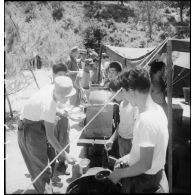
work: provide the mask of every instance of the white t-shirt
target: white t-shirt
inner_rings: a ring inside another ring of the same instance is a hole
[[[80,87],[85,88],[89,88],[90,82],[90,73],[88,73],[80,69],[78,74],[77,75],[78,79],[79,77],[79,83]]]
[[[56,107],[57,103],[54,101],[53,96],[53,92],[54,86],[55,85],[51,84],[44,87],[39,90],[29,99],[27,101],[22,110],[20,119],[21,118],[22,119],[26,118],[26,119],[34,121],[38,121],[43,120],[48,122],[53,123],[55,122],[56,114]]]
[[[123,104],[126,102],[122,101],[119,106],[120,121],[119,126],[118,133],[122,138],[129,139],[133,138],[133,130],[134,124],[136,117],[136,112],[138,112],[136,107],[134,107],[129,103],[125,105]]]
[[[130,152],[130,157],[129,162],[130,166],[136,163],[140,158],[140,146],[143,147],[154,147],[154,151],[152,163],[152,167],[146,172],[144,173],[149,174],[154,174],[158,172],[159,170],[164,168],[166,157],[166,153],[168,142],[169,135],[168,132],[168,121],[166,116],[163,110],[160,106],[156,104],[156,109],[148,111],[146,111],[140,114],[136,122],[134,129],[134,134],[131,153]]]

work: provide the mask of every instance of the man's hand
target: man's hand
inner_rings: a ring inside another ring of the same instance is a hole
[[[124,168],[125,167],[129,165],[128,161],[129,163],[129,154],[126,155],[116,161],[114,167],[116,169],[121,167],[122,164]]]
[[[62,116],[68,118],[69,116],[68,111],[64,110],[62,114]]]
[[[68,154],[66,159],[68,164],[74,165],[77,161],[77,159],[72,156]]]
[[[106,141],[105,145],[105,149],[109,151],[110,150],[112,149],[113,144],[113,140],[110,139]]]
[[[120,170],[118,169],[116,169],[108,176],[108,180],[109,178],[114,184],[118,183],[121,178],[120,175]]]

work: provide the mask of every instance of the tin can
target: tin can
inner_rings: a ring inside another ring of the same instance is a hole
[[[79,168],[80,174],[84,174],[88,171],[90,162],[90,160],[86,158],[85,158],[81,160],[79,164]]]
[[[72,168],[72,178],[74,178],[75,179],[80,177],[81,176],[80,171],[80,167],[78,163],[77,163],[73,165]]]

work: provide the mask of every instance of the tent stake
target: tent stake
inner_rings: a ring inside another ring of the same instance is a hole
[[[167,88],[168,106],[168,122],[169,136],[168,153],[168,172],[169,190],[171,194],[172,192],[172,129],[173,131],[172,126],[172,44],[171,40],[168,40],[167,45]]]

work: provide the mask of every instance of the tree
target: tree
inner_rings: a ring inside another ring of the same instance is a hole
[[[121,0],[120,2],[121,4],[119,5],[124,6],[124,0]]]
[[[183,10],[186,8],[190,8],[190,1],[167,1],[166,4],[171,7],[175,8],[179,8],[180,12],[180,19],[182,23],[183,21]]]
[[[103,41],[104,36],[106,36],[106,31],[102,28],[103,27],[99,24],[94,23],[90,25],[84,30],[84,38],[83,43],[87,49],[88,48],[95,49],[95,51],[99,53],[100,46],[102,39]]]
[[[12,17],[12,11],[13,7],[10,7],[11,10],[8,9],[8,7],[5,7],[5,38],[5,66],[6,71],[5,88],[5,96],[7,100],[10,112],[11,119],[13,116],[13,112],[9,98],[9,95],[17,92],[23,88],[20,81],[14,79],[9,81],[8,78],[12,76],[14,77],[21,71],[22,67],[21,65],[25,63],[24,62],[28,57],[28,55],[21,40],[21,37],[18,24],[15,23]],[[30,59],[29,61],[28,68],[31,72],[33,76],[35,82],[38,88],[39,88],[36,78],[32,69],[30,65]],[[9,60],[13,60],[10,64]]]
[[[153,33],[153,27],[157,20],[160,20],[161,14],[160,9],[162,5],[162,2],[158,1],[140,1],[135,3],[136,6],[135,11],[138,21],[142,23],[144,29],[147,28],[148,36],[150,40],[154,37],[152,37]]]
[[[150,2],[146,1],[147,14],[148,20],[149,32],[149,36],[150,40],[152,39],[152,29],[151,16],[150,12],[149,3]]]

